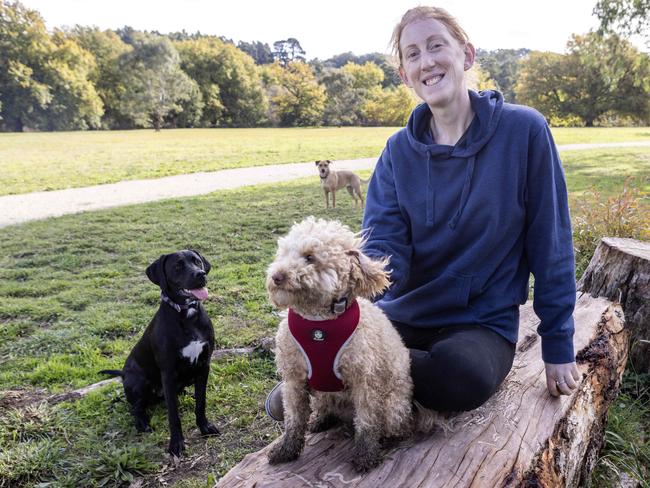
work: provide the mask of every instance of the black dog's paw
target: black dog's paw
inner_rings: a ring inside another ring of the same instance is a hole
[[[378,466],[382,461],[382,454],[378,444],[373,442],[373,443],[363,441],[359,442],[357,441],[355,444],[352,455],[352,460],[351,462],[355,470],[360,473],[366,472]]]
[[[149,420],[141,419],[137,419],[135,423],[135,425],[137,432],[142,433],[148,433],[153,432],[153,430],[148,421]]]
[[[213,424],[208,422],[206,424],[199,426],[200,431],[203,436],[215,436],[220,434],[220,432],[218,428],[214,425]]]
[[[317,433],[326,431],[334,427],[339,425],[341,422],[339,418],[333,415],[323,415],[315,418],[310,422],[308,426],[308,430],[313,433]]]
[[[185,450],[185,444],[183,439],[182,438],[178,440],[170,440],[168,451],[170,454],[177,457],[181,457],[183,453]]]
[[[270,464],[278,464],[292,461],[298,458],[303,447],[304,441],[298,441],[287,438],[285,434],[278,444],[277,444],[268,452],[268,460]]]

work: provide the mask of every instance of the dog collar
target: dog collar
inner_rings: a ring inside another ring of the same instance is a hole
[[[343,313],[334,319],[319,321],[309,320],[299,315],[290,308],[288,312],[288,325],[292,336],[303,354],[308,370],[308,383],[311,388],[318,391],[329,392],[342,391],[345,385],[338,369],[341,354],[345,347],[351,339],[358,325],[360,316],[360,309],[356,299]]]
[[[183,310],[195,309],[198,307],[199,301],[197,300],[193,300],[181,305],[173,301],[168,295],[161,291],[161,301],[167,304],[174,309],[180,314]]]

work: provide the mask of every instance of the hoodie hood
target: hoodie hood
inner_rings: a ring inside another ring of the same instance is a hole
[[[422,104],[415,108],[409,118],[406,129],[409,143],[417,152],[428,153],[434,159],[446,159],[451,157],[468,158],[478,153],[492,137],[496,131],[502,111],[504,101],[500,92],[491,90],[476,92],[469,89],[470,103],[475,115],[466,133],[466,137],[462,138],[459,144],[451,146],[432,143],[429,133],[429,125],[432,115],[430,109],[426,104]]]
[[[497,91],[487,90],[479,93],[469,90],[470,103],[475,115],[465,134],[457,144],[453,146],[437,144],[433,141],[429,133],[430,122],[432,115],[430,109],[426,104],[422,104],[415,108],[408,121],[406,129],[408,140],[414,150],[427,155],[428,198],[426,208],[426,222],[428,226],[434,226],[434,186],[435,173],[433,166],[436,161],[458,158],[467,159],[464,181],[457,211],[448,222],[450,229],[455,229],[468,200],[471,188],[471,184],[476,162],[476,156],[492,137],[496,131],[503,106],[503,96]]]

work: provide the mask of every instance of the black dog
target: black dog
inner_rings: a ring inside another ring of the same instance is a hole
[[[161,288],[161,305],[141,338],[132,350],[125,363],[123,371],[105,370],[100,372],[122,377],[125,393],[135,420],[135,427],[140,432],[151,432],[146,408],[164,397],[167,409],[170,432],[169,452],[173,455],[180,456],[185,447],[178,410],[177,395],[187,386],[194,384],[196,423],[203,435],[215,435],[219,433],[218,429],[208,421],[205,414],[206,388],[210,365],[210,360],[214,347],[214,332],[211,321],[201,303],[208,296],[206,276],[211,268],[210,263],[196,251],[185,250],[164,255],[147,267],[146,272],[149,279]]]

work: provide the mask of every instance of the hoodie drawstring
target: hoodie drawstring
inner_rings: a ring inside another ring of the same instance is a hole
[[[434,223],[434,203],[435,199],[434,190],[434,186],[433,181],[434,177],[432,169],[431,154],[427,152],[428,157],[427,160],[427,193],[428,197],[426,201],[426,225],[429,227],[433,227]]]
[[[476,155],[471,155],[468,161],[465,179],[463,187],[461,194],[459,207],[456,213],[448,223],[449,227],[453,230],[455,229],[466,205],[468,200],[472,177],[474,171]]]

